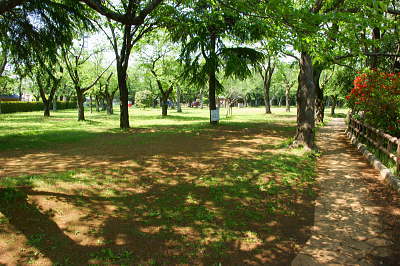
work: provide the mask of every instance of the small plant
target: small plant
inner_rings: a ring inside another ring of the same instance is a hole
[[[41,233],[39,234],[34,234],[28,237],[28,245],[32,246],[36,246],[36,245],[40,244],[45,237],[45,234]]]

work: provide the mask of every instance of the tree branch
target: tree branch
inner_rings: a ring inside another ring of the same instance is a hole
[[[108,72],[108,70],[114,62],[114,59],[109,66],[99,75],[93,83],[85,88],[80,89],[83,91],[81,92],[84,92],[88,90],[94,86],[103,75],[107,70]]]
[[[161,4],[163,0],[153,0],[145,7],[141,10],[137,16],[133,16],[129,13],[123,14],[116,12],[110,9],[103,5],[103,1],[99,0],[78,0],[85,3],[91,8],[95,10],[102,15],[110,19],[121,23],[125,25],[140,25],[144,23],[144,19],[159,5]]]

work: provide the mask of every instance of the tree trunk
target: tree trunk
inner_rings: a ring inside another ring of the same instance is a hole
[[[290,112],[290,88],[291,87],[287,86],[285,91],[286,105],[286,112]]]
[[[264,94],[265,112],[266,114],[270,114],[271,112],[270,90],[270,89],[272,77],[274,71],[274,67],[271,64],[270,60],[269,58],[267,69],[266,67],[264,75],[262,75],[263,79]]]
[[[283,97],[279,97],[279,107],[283,106],[282,105],[282,103]]]
[[[109,98],[108,96],[106,100],[107,102],[107,113],[108,115],[112,115],[113,113],[113,96],[112,98],[110,94]]]
[[[126,129],[130,128],[129,119],[128,98],[128,90],[126,80],[126,69],[122,68],[122,66],[117,68],[118,72],[118,83],[120,95],[120,128],[122,129]]]
[[[55,96],[54,95],[52,103],[53,111],[57,111],[57,97]]]
[[[335,110],[337,103],[337,98],[339,98],[335,95],[336,96],[331,96],[332,100],[331,111],[331,116],[334,116],[335,114]]]
[[[93,113],[93,98],[91,94],[90,97],[90,113]]]
[[[316,122],[319,123],[323,123],[324,119],[324,109],[325,109],[324,105],[324,101],[323,96],[324,98],[322,87],[321,89],[319,81],[323,68],[318,65],[313,68],[313,78],[315,87],[316,97],[315,105],[316,111]]]
[[[371,59],[370,63],[370,67],[373,69],[377,69],[378,67],[379,62],[378,61],[379,57],[377,56],[372,56]],[[375,40],[379,40],[381,38],[380,29],[375,27],[372,32],[372,39]],[[376,45],[374,45],[373,48],[373,52],[375,53],[379,53],[380,48]]]
[[[300,70],[298,80],[299,84],[297,94],[297,131],[295,137],[294,146],[302,146],[307,149],[314,149],[314,138],[315,116],[314,110],[315,104],[315,87],[313,79],[313,71],[312,60],[308,53],[303,51],[301,53],[300,66]]]
[[[50,103],[52,99],[52,98],[49,97],[49,99],[46,98],[45,92],[43,87],[39,87],[39,90],[40,96],[42,100],[44,107],[44,117],[49,117],[50,115]]]
[[[98,96],[95,96],[96,106],[96,112],[100,112],[100,101]]]
[[[84,96],[80,88],[76,88],[77,99],[78,111],[78,121],[83,121],[85,120],[84,111]]]
[[[47,101],[43,102],[44,106],[44,117],[50,117],[50,102],[46,100]]]
[[[164,116],[162,117],[167,116],[168,108],[168,97],[165,96],[167,95],[162,95],[160,103],[161,103],[162,111],[162,116]]]
[[[216,77],[217,62],[216,47],[216,38],[217,40],[215,33],[211,33],[210,39],[211,45],[210,54],[210,58],[207,60],[211,60],[211,66],[212,66],[209,71],[209,99],[210,119],[210,124],[214,125],[218,124],[218,121],[212,121],[211,118],[211,112],[215,110],[216,110],[216,86],[217,82]]]
[[[19,81],[19,85],[18,89],[19,93],[19,101],[22,101],[22,94],[23,96],[22,89],[22,79],[20,76]]]
[[[176,106],[177,112],[182,112],[181,103],[181,98],[180,89],[181,88],[177,87],[176,96]]]
[[[265,113],[267,114],[271,114],[271,109],[272,99],[270,99],[270,95],[269,95],[270,93],[269,86],[266,85],[264,81],[264,97],[265,109]]]

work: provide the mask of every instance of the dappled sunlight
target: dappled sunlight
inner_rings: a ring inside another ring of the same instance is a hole
[[[376,201],[370,191],[372,186],[385,187],[377,171],[371,168],[361,155],[352,147],[348,143],[345,137],[343,124],[335,122],[333,127],[322,128],[319,134],[319,140],[318,144],[322,152],[322,156],[317,161],[318,182],[320,193],[316,200],[315,218],[311,236],[297,258],[294,265],[301,265],[314,263],[323,264],[356,265],[376,265],[381,264],[392,265],[394,256],[393,252],[396,239],[393,235],[395,228],[385,227],[387,215],[392,215],[391,219],[400,220],[399,214],[394,214],[391,210],[396,209],[400,210],[400,206],[392,206],[388,208],[390,202]],[[394,195],[386,189],[385,189],[387,195]],[[370,180],[371,186],[365,180]]]
[[[63,144],[56,149],[45,147],[37,150],[7,152],[1,171],[3,186],[26,185],[25,189],[18,191],[3,189],[0,210],[9,221],[0,227],[10,230],[4,236],[9,240],[17,231],[28,237],[40,235],[35,241],[16,246],[5,254],[0,254],[1,259],[11,253],[23,262],[30,260],[25,255],[31,252],[41,252],[33,261],[44,264],[61,263],[80,264],[105,262],[114,264],[151,262],[175,264],[199,264],[208,265],[216,262],[248,264],[289,263],[302,243],[307,239],[313,211],[313,189],[314,161],[298,150],[290,151],[284,147],[288,136],[294,133],[294,127],[271,124],[227,124],[217,128],[182,128],[172,131],[154,127],[151,132],[119,132],[84,138],[78,143]],[[39,228],[50,228],[44,232]]]

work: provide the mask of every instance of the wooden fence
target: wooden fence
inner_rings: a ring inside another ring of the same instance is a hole
[[[377,149],[383,153],[396,163],[397,174],[400,175],[400,139],[397,138],[385,133],[366,124],[350,116],[348,126],[348,131],[360,141],[360,137],[362,137]]]

